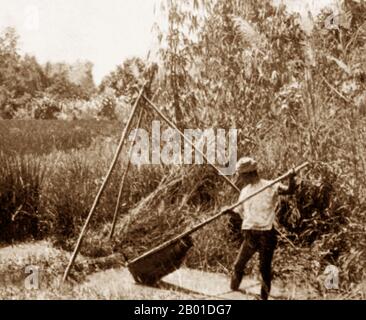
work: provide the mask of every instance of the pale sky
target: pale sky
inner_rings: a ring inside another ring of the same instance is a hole
[[[158,0],[22,0],[0,0],[0,30],[7,26],[15,26],[20,36],[20,48],[22,52],[35,55],[40,63],[63,61],[72,63],[78,60],[90,60],[94,65],[94,77],[97,84],[101,79],[127,58],[133,56],[138,56],[145,58],[149,50],[156,40],[150,31],[156,19],[154,8],[154,3]],[[307,2],[310,7],[319,7],[334,0],[284,0],[293,9],[303,10]]]
[[[22,51],[36,56],[40,63],[62,61],[73,63],[77,60],[88,60],[94,63],[94,76],[97,83],[106,75],[127,58],[131,56],[136,56],[146,57],[153,40],[151,29],[155,20],[154,11],[154,0],[22,0],[0,0],[0,30],[7,26],[15,26],[20,36],[20,47]]]

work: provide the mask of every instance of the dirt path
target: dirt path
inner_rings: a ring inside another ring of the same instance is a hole
[[[77,283],[63,287],[56,286],[57,281],[48,281],[47,285],[42,285],[42,278],[40,289],[27,294],[22,286],[22,282],[8,283],[6,288],[11,294],[10,298],[31,299],[106,299],[110,300],[121,299],[159,299],[163,300],[170,299],[223,299],[250,300],[257,299],[260,291],[260,281],[249,277],[244,278],[240,292],[232,292],[229,288],[229,278],[225,275],[205,272],[183,268],[166,277],[155,287],[149,287],[136,284],[127,268],[117,268],[104,271],[98,271],[87,276],[81,283]],[[65,262],[71,254],[55,249],[49,242],[43,241],[35,243],[17,245],[0,249],[0,262],[3,272],[12,269],[16,266],[21,270],[31,263],[35,265],[40,264],[44,267],[56,270],[55,274],[51,273],[51,278],[60,279]],[[305,299],[309,293],[291,288],[285,288],[279,281],[274,281],[271,299]],[[82,257],[78,257],[78,261],[88,261]],[[6,293],[1,297],[6,298]]]

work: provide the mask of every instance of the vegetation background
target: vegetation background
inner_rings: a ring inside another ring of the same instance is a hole
[[[197,0],[161,0],[161,12],[167,17],[168,27],[163,33],[156,25],[155,31],[160,42],[158,73],[150,89],[158,106],[182,128],[239,128],[239,156],[250,155],[260,160],[263,177],[273,178],[304,161],[313,161],[312,169],[298,179],[297,193],[290,199],[282,199],[278,209],[281,229],[297,246],[295,250],[282,238],[274,262],[276,278],[315,290],[316,296],[326,298],[328,294],[319,279],[328,264],[336,265],[340,271],[340,289],[336,292],[339,298],[365,298],[365,272],[366,242],[365,238],[366,70],[365,40],[366,36],[366,5],[365,1],[343,0],[342,4],[343,20],[331,28],[325,24],[331,12],[325,8],[318,17],[312,17],[314,26],[311,32],[304,32],[299,15],[287,12],[285,6],[273,6],[271,1]],[[7,28],[0,38],[0,119],[0,163],[0,240],[4,245],[33,239],[50,239],[56,247],[71,251],[115,151],[117,141],[140,86],[152,68],[149,62],[135,57],[125,62],[109,75],[96,87],[92,78],[92,64],[80,62],[72,66],[61,63],[41,66],[34,57],[19,55],[17,47],[18,38],[15,29]],[[132,167],[128,173],[115,239],[107,241],[122,172],[128,159],[122,158],[99,206],[82,249],[82,255],[101,258],[118,252],[131,259],[212,214],[221,206],[235,201],[237,195],[208,167],[180,167],[158,166]],[[195,234],[195,245],[186,260],[186,266],[217,272],[229,273],[240,243],[238,223],[226,217]],[[155,115],[145,113],[142,125],[148,129]]]

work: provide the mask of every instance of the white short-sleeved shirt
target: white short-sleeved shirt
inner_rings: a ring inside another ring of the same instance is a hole
[[[284,187],[279,183],[267,189],[245,202],[234,210],[237,213],[242,217],[243,221],[242,226],[242,230],[252,230],[267,231],[272,229],[275,219],[275,214],[279,188]],[[243,200],[265,186],[266,186],[272,182],[261,178],[258,183],[249,185],[243,188],[239,197],[239,201]]]

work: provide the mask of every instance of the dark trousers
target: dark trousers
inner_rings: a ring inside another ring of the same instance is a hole
[[[271,267],[273,256],[277,243],[277,234],[274,229],[269,231],[243,230],[244,239],[234,265],[234,272],[231,284],[232,290],[237,290],[243,277],[246,264],[257,251],[259,252],[260,266],[260,270],[262,278],[261,298],[267,301],[271,288],[272,272]]]

